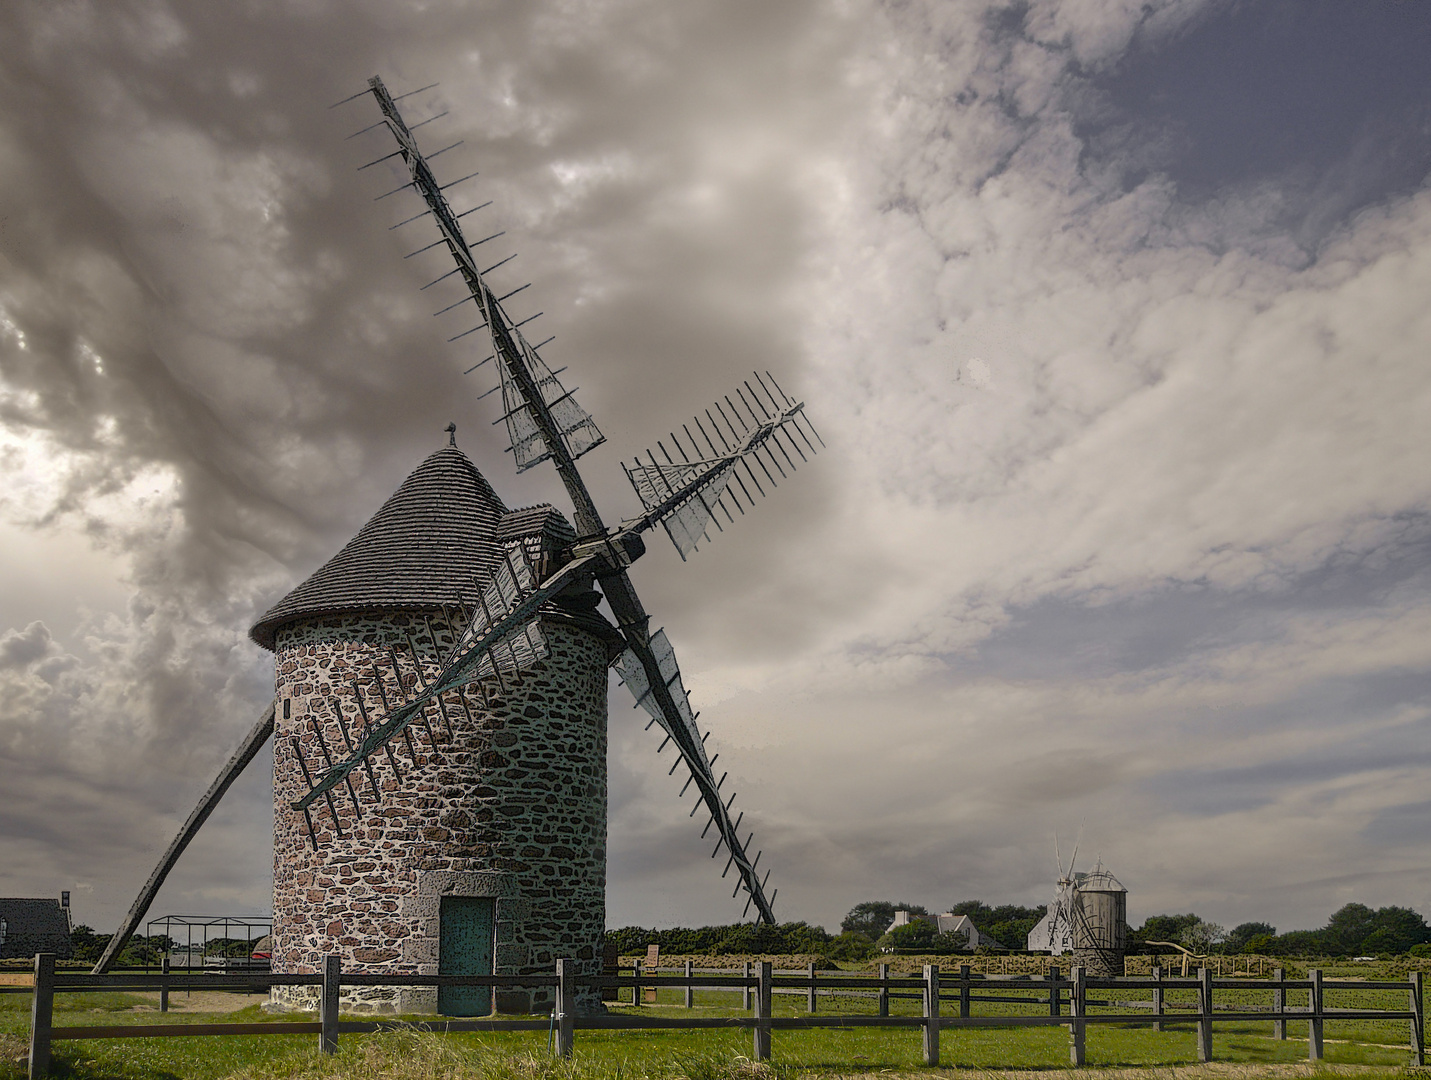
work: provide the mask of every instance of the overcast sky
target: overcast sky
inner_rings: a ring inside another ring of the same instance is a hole
[[[462,309],[433,319],[459,287],[418,288],[447,269],[428,223],[390,227],[422,209],[389,165],[355,171],[389,148],[370,98],[329,110],[379,72],[395,94],[440,82],[401,103],[411,122],[450,110],[420,132],[443,181],[481,171],[450,194],[492,254],[521,256],[494,274],[528,328],[609,437],[582,465],[608,520],[637,508],[618,466],[759,367],[804,400],[830,449],[685,565],[660,537],[632,577],[677,648],[690,690],[778,888],[777,915],[829,926],[863,899],[1042,903],[1081,826],[1080,866],[1100,856],[1129,889],[1130,919],[1189,909],[1218,922],[1312,928],[1347,901],[1431,909],[1431,467],[1431,79],[1431,4],[1388,0],[1193,0],[534,2],[7,0],[0,16],[0,896],[74,892],[78,920],[111,930],[180,822],[272,695],[272,657],[246,639],[254,619],[342,545],[456,422],[459,442],[512,506],[565,497],[548,468],[513,475],[484,376],[460,374],[484,354]],[[742,915],[641,722],[614,688],[608,925],[734,922]],[[151,914],[266,910],[271,900],[269,756],[234,788],[171,878]]]

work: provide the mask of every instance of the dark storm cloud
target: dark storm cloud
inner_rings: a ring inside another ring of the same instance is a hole
[[[493,279],[505,288],[537,281],[512,309],[558,339],[546,352],[605,430],[611,445],[588,474],[615,516],[633,503],[611,459],[645,446],[756,367],[775,367],[794,390],[802,356],[784,304],[808,225],[798,195],[802,154],[832,137],[839,124],[840,93],[811,93],[838,63],[850,25],[821,4],[733,4],[676,10],[646,5],[286,5],[221,6],[135,2],[14,4],[0,39],[0,84],[15,106],[0,125],[0,355],[11,474],[27,478],[6,509],[22,528],[80,530],[135,597],[126,610],[95,611],[75,641],[54,643],[39,624],[9,631],[4,647],[15,683],[6,718],[6,790],[29,810],[13,823],[9,871],[27,879],[102,879],[104,922],[265,700],[268,659],[243,639],[252,618],[345,540],[457,419],[461,441],[514,505],[560,496],[547,475],[510,478],[481,377],[463,378],[481,346],[443,343],[471,322],[464,310],[430,318],[460,294],[416,288],[445,270],[440,252],[401,258],[432,239],[422,223],[387,229],[416,211],[409,196],[372,201],[396,182],[389,166],[353,171],[389,149],[380,133],[344,140],[375,117],[370,101],[327,109],[380,71],[397,93],[437,80],[443,85],[402,103],[414,121],[447,108],[449,117],[422,130],[429,149],[466,139],[440,162],[444,179],[482,171],[451,194],[460,209],[492,198],[493,208],[466,220],[508,235],[481,250],[522,256]],[[250,879],[243,903],[263,904],[266,841],[261,826],[237,848]],[[62,810],[43,792],[56,776],[93,777],[89,794]],[[232,873],[198,844],[188,894]],[[35,662],[50,652],[68,657],[61,672]]]
[[[0,442],[11,590],[0,595],[0,761],[7,798],[5,888],[37,892],[89,882],[97,925],[111,921],[271,689],[271,661],[244,638],[252,619],[346,540],[456,420],[459,441],[511,505],[563,497],[545,469],[511,476],[483,374],[460,375],[484,355],[463,309],[431,317],[461,294],[420,286],[447,270],[424,222],[387,229],[417,211],[390,165],[354,170],[389,149],[366,100],[328,110],[379,71],[395,92],[441,83],[402,102],[431,149],[466,140],[437,161],[458,209],[494,200],[477,215],[500,287],[535,283],[511,302],[546,350],[610,440],[582,466],[608,517],[635,507],[617,466],[762,367],[807,401],[830,450],[684,565],[658,540],[635,573],[648,607],[676,641],[691,690],[781,886],[781,914],[833,925],[851,904],[886,892],[917,901],[1045,899],[1054,827],[1088,838],[1148,907],[1311,925],[1334,907],[1343,873],[1275,901],[1306,874],[1305,841],[1369,883],[1365,903],[1431,903],[1431,879],[1395,873],[1429,770],[1394,753],[1424,724],[1431,618],[1421,573],[1430,500],[1424,461],[1431,207],[1421,178],[1425,97],[1407,60],[1427,30],[1418,5],[1311,7],[1289,25],[1284,4],[1035,0],[1025,4],[275,3],[52,2],[11,4],[0,44]],[[736,918],[643,722],[619,704],[612,709],[611,917],[616,923]],[[262,762],[230,795],[163,897],[211,908],[265,903],[269,814]],[[1227,796],[1221,817],[1210,817],[1184,774]]]

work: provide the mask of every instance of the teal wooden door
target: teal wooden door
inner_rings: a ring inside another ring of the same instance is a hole
[[[445,896],[440,899],[439,922],[439,974],[464,975],[491,975],[493,971],[494,935],[494,898]],[[492,992],[489,987],[440,987],[438,997],[439,1013],[449,1016],[485,1016],[491,1013]]]

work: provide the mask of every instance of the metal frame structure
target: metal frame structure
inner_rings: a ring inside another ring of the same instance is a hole
[[[171,964],[171,969],[192,970],[194,966],[192,962],[193,933],[195,928],[203,928],[202,942],[203,955],[207,955],[207,947],[210,940],[210,930],[215,927],[223,927],[222,939],[231,939],[230,928],[242,928],[250,945],[271,933],[273,920],[272,915],[195,915],[173,914],[150,919],[146,923],[146,937],[154,937],[154,927],[162,925],[165,937],[173,939],[172,928],[176,926],[186,929],[186,963],[177,967]],[[263,928],[263,933],[255,937],[252,930],[257,927]]]

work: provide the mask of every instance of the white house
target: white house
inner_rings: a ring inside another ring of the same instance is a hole
[[[964,941],[960,947],[971,951],[981,946],[1001,948],[1002,944],[991,937],[981,933],[967,915],[956,915],[951,912],[943,913],[937,916],[917,915],[906,911],[900,910],[895,912],[894,921],[886,931],[915,922],[926,922],[932,925],[938,933],[951,933],[962,936]]]

